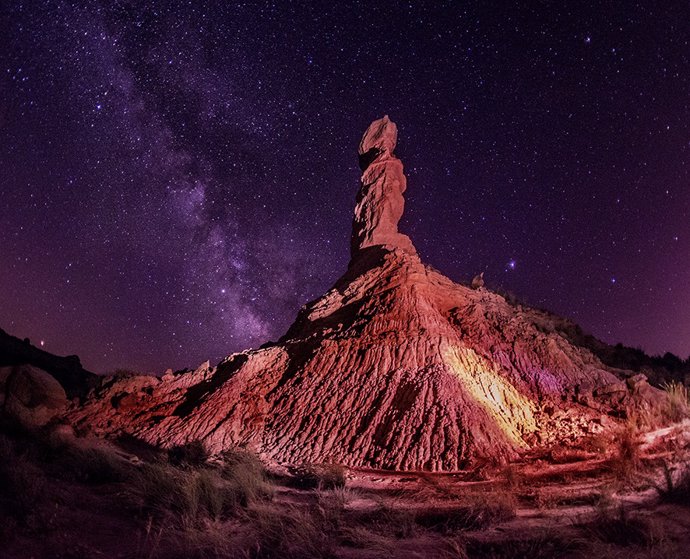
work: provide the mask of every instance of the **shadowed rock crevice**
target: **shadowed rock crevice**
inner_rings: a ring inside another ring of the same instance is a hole
[[[188,389],[183,402],[178,405],[173,412],[173,415],[180,417],[185,417],[204,402],[214,391],[218,389],[226,382],[247,362],[248,356],[244,354],[239,354],[219,365],[213,375],[206,380],[192,386]]]

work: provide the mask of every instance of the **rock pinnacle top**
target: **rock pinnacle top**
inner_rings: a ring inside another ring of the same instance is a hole
[[[360,143],[358,152],[361,157],[365,155],[373,150],[377,150],[377,155],[386,153],[392,156],[396,146],[398,133],[396,124],[389,119],[388,115],[384,115],[384,117],[372,122],[364,134]]]

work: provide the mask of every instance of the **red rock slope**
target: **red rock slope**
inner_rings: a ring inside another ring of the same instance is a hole
[[[398,232],[397,225],[403,211],[406,182],[401,162],[393,155],[398,134],[395,125],[386,116],[370,125],[359,148],[363,176],[353,223],[352,260],[346,273],[325,296],[305,306],[286,335],[276,345],[232,355],[213,368],[206,364],[195,371],[156,377],[109,378],[85,405],[71,412],[72,421],[102,434],[129,433],[155,444],[170,445],[201,438],[213,452],[237,445],[248,445],[273,460],[290,463],[327,462],[401,470],[457,470],[479,459],[509,459],[533,447],[602,430],[637,394],[654,392],[641,377],[620,380],[631,373],[609,370],[590,351],[572,344],[550,326],[551,314],[508,303],[503,297],[483,288],[473,289],[456,284],[421,262],[409,238]]]

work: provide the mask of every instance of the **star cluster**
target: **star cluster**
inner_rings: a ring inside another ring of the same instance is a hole
[[[411,236],[423,258],[455,280],[467,280],[482,270],[488,285],[512,291],[528,302],[571,317],[599,337],[660,353],[690,354],[690,10],[686,4],[527,3],[500,9],[492,3],[423,2],[259,3],[9,1],[0,10],[0,327],[59,353],[79,353],[85,366],[101,371],[122,367],[151,370],[192,365],[280,337],[304,303],[324,292],[347,267],[351,219],[359,175],[355,148],[369,121],[388,113],[400,128],[399,154],[408,174],[407,209],[401,228]]]

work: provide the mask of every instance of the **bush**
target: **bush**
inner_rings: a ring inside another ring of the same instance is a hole
[[[299,468],[293,469],[293,480],[295,485],[302,489],[320,489],[325,490],[345,487],[346,483],[346,471],[343,465],[336,464],[325,464],[321,465],[310,465]]]
[[[227,491],[231,492],[233,501],[240,507],[246,507],[255,502],[272,498],[274,491],[274,487],[269,481],[264,467],[256,455],[245,450],[231,450],[221,454],[220,474],[227,483]]]
[[[662,384],[666,396],[666,400],[664,410],[664,415],[670,422],[679,422],[690,415],[690,395],[687,387],[680,383],[676,382]]]
[[[395,503],[391,505],[381,501],[376,508],[358,512],[352,515],[348,524],[351,528],[361,525],[376,535],[387,536],[397,538],[409,538],[413,536],[417,527],[416,520],[416,515],[414,511],[400,503]]]
[[[229,516],[235,509],[236,503],[235,491],[228,487],[216,472],[208,469],[194,470],[180,470],[164,464],[144,464],[133,478],[132,491],[143,509],[160,518],[172,519],[182,526],[199,524],[208,519],[215,520]]]
[[[69,444],[64,446],[52,463],[47,466],[50,472],[61,479],[95,485],[119,482],[128,479],[131,466],[126,460],[116,454],[112,449],[87,446],[77,446]]]
[[[638,470],[640,465],[640,453],[639,446],[640,444],[637,430],[632,424],[628,424],[621,429],[615,438],[616,452],[609,461],[609,465],[614,476],[621,481],[630,481]]]

